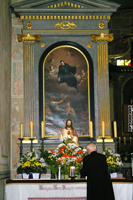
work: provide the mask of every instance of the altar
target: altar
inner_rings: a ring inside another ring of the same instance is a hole
[[[56,180],[52,179],[48,180],[39,179],[41,180],[21,179],[16,179],[11,180],[6,180],[5,194],[6,198],[5,200],[10,200],[12,197],[12,200],[86,200],[86,180],[84,179],[77,179],[73,181],[71,180]],[[133,198],[133,183],[131,180],[123,179],[112,179],[113,187],[115,196],[115,200],[132,200]]]

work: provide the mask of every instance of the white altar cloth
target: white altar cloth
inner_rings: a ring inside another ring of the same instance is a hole
[[[62,183],[58,182],[40,183],[35,183],[30,182],[32,183],[11,183],[6,185],[5,190],[5,200],[86,200],[86,182],[72,182],[67,183],[63,182]],[[115,196],[115,200],[133,200],[133,183],[131,182],[114,182],[113,185]]]

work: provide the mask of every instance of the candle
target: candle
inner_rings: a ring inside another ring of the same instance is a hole
[[[121,137],[119,137],[119,144],[121,144]]]
[[[42,120],[41,125],[41,137],[44,138],[44,122]]]
[[[106,122],[102,121],[102,136],[104,139],[105,135],[105,123]]]
[[[90,137],[93,138],[93,122],[91,120],[89,124]]]
[[[70,175],[71,177],[75,177],[75,166],[73,164],[70,168]]]
[[[20,138],[23,138],[23,123],[20,123]]]
[[[116,139],[117,135],[117,124],[115,120],[114,122],[114,136]]]
[[[132,137],[130,137],[130,142],[132,145]]]
[[[30,125],[30,137],[33,138],[33,122],[31,122]]]
[[[126,137],[124,137],[124,145],[126,145]]]

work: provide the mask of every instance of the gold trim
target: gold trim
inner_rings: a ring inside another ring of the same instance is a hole
[[[40,42],[41,40],[41,38],[39,34],[35,35],[32,35],[28,33],[27,35],[22,34],[18,34],[18,42]]]
[[[104,28],[105,24],[102,22],[99,23],[99,28],[102,29]]]
[[[77,25],[72,22],[66,21],[61,21],[63,22],[59,22],[54,25],[54,28],[59,29],[68,29],[72,28],[73,29],[77,28]],[[62,17],[62,16],[61,15],[61,17]]]
[[[34,19],[46,19],[44,20],[49,19],[53,19],[51,20],[55,19],[59,19],[66,20],[66,19],[73,20],[73,19],[86,20],[90,19],[97,20],[102,19],[110,21],[108,20],[110,20],[110,16],[106,15],[108,16],[103,15],[105,16],[91,15],[82,15],[76,16],[78,15],[73,16],[75,15],[69,16],[71,15],[64,15],[66,16],[60,15],[61,16],[57,15],[52,16],[54,15],[43,15],[43,16],[41,15],[37,16],[39,15],[33,16],[35,15],[30,16],[32,15],[26,16],[23,15],[21,16],[20,17],[21,20],[27,19],[31,19],[29,20]]]
[[[113,35],[113,33],[107,34],[106,35],[103,33],[102,33],[99,35],[92,34],[91,37],[92,35],[91,40],[93,42],[106,42],[104,41],[112,42],[114,38]]]
[[[26,26],[27,26],[28,29],[31,29],[32,27],[32,23],[31,22],[27,22]],[[30,15],[29,18],[31,17]]]
[[[92,48],[92,44],[87,44],[88,49],[89,48]]]
[[[90,84],[89,73],[90,75],[89,69],[89,65],[88,60],[84,53],[82,51],[75,47],[70,45],[62,45],[60,46],[59,46],[51,50],[46,56],[43,62],[43,114],[44,128],[45,131],[45,63],[47,59],[48,56],[55,50],[63,47],[67,47],[75,49],[82,54],[85,59],[87,64],[88,78],[88,119],[89,117],[88,123],[88,125],[91,120],[90,115]],[[59,135],[57,136],[44,136],[47,137],[59,137]],[[84,137],[88,136],[89,138],[89,132],[88,135],[83,135]]]

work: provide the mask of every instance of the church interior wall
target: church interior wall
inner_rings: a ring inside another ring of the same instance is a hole
[[[9,8],[10,0],[6,0],[4,1],[0,0],[0,10],[1,8],[0,15],[0,199],[3,200],[4,198],[4,180],[10,177],[10,125],[10,118],[11,102],[10,104],[11,98],[10,100],[11,94],[11,23],[10,12]]]

